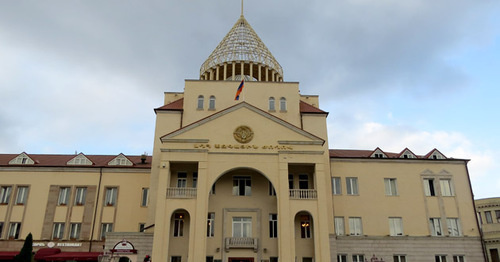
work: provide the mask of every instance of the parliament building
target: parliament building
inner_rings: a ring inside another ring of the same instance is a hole
[[[242,14],[231,29],[201,66],[198,79],[186,81],[182,92],[165,92],[163,105],[155,108],[156,122],[152,155],[92,155],[81,153],[73,155],[31,154],[27,151],[0,155],[0,260],[11,260],[20,250],[27,235],[32,232],[35,260],[54,261],[92,261],[141,262],[149,256],[156,262],[334,262],[392,261],[397,262],[463,262],[486,261],[467,166],[468,160],[448,157],[435,148],[425,155],[416,155],[408,148],[402,148],[400,152],[387,152],[379,148],[363,150],[330,149],[327,133],[327,112],[321,110],[318,95],[300,94],[299,82],[285,82],[282,68]]]

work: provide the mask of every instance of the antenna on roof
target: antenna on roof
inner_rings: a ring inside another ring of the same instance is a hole
[[[244,11],[243,7],[244,5],[243,4],[243,0],[241,0],[241,16],[243,16],[243,9]]]

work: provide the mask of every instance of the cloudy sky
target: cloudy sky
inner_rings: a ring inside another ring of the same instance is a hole
[[[425,154],[436,147],[448,157],[471,159],[469,169],[476,198],[500,196],[500,164],[496,156],[500,155],[500,2],[495,0],[450,0],[432,1],[410,0],[290,0],[282,1],[246,0],[244,8],[246,18],[283,67],[286,81],[300,81],[301,94],[320,94],[320,108],[331,113],[328,120],[330,148],[374,149],[378,147],[388,152],[401,152],[406,146],[417,154]],[[184,79],[198,79],[200,66],[240,16],[240,0],[194,0],[142,1],[116,0],[56,1],[0,1],[0,153],[47,153],[72,154],[76,151],[88,154],[139,154],[152,152],[155,115],[152,109],[162,105],[164,91],[183,91]]]

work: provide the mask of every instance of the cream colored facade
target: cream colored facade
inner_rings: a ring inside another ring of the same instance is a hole
[[[409,262],[420,261],[485,261],[467,168],[467,160],[447,158],[436,149],[423,156],[416,156],[408,148],[399,153],[390,153],[380,150],[343,150],[329,149],[326,118],[328,114],[320,109],[318,96],[300,94],[299,83],[284,81],[283,70],[242,15],[202,67],[199,80],[186,80],[183,92],[165,92],[163,106],[156,109],[156,125],[152,158],[143,162],[129,158],[132,165],[110,168],[111,158],[91,161],[94,156],[86,156],[92,164],[88,166],[70,166],[66,161],[52,167],[39,166],[44,155],[31,156],[32,164],[12,162],[16,155],[4,156],[0,170],[1,186],[12,186],[14,191],[25,184],[30,189],[27,205],[17,206],[11,202],[0,208],[4,227],[0,249],[9,252],[13,245],[20,246],[20,241],[7,240],[11,221],[21,221],[20,239],[29,232],[34,232],[35,242],[50,242],[47,232],[53,231],[54,222],[65,221],[67,229],[74,222],[86,220],[88,232],[74,242],[82,243],[80,250],[109,252],[120,240],[127,239],[137,248],[137,255],[126,255],[134,262],[150,253],[155,261],[170,262],[222,261],[226,262],[323,261],[364,261],[375,256],[386,261]],[[57,195],[61,188],[70,187],[72,192],[85,185],[88,189],[87,204],[82,207],[57,205]],[[106,206],[107,188],[117,188],[115,205]],[[106,242],[99,240],[103,223],[113,224],[112,232],[105,234]],[[149,189],[147,205],[142,205],[145,187]],[[244,87],[236,101],[237,90],[242,82]],[[143,224],[146,232],[138,233],[139,224]],[[66,230],[62,241],[70,241]],[[90,238],[96,241],[90,249]],[[69,162],[74,156],[65,156]]]
[[[481,229],[483,233],[483,240],[485,244],[486,253],[490,262],[500,262],[500,198],[487,198],[485,199],[479,199],[475,201],[477,211],[481,226]]]

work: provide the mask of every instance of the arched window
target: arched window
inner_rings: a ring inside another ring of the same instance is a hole
[[[282,97],[280,99],[280,111],[285,111],[287,110],[286,103],[286,98]]]
[[[275,111],[275,101],[274,97],[270,97],[269,100],[269,111]]]
[[[215,96],[210,96],[209,101],[209,110],[215,110]]]
[[[204,107],[204,97],[205,96],[202,95],[198,96],[198,98],[197,109],[202,110]]]

